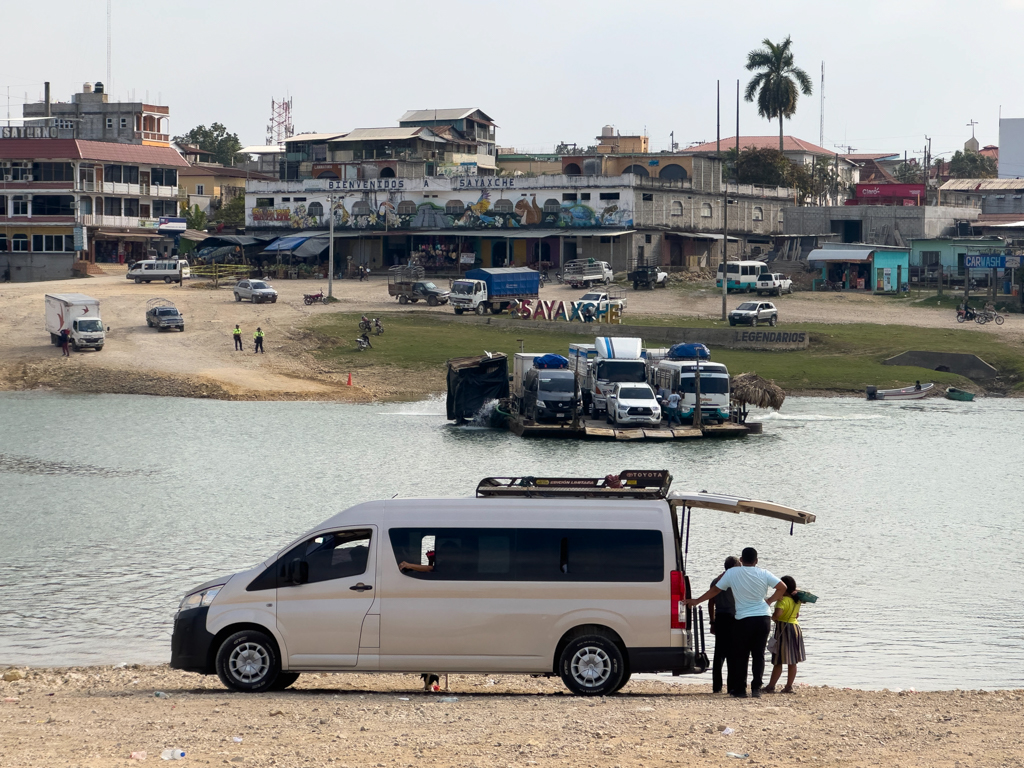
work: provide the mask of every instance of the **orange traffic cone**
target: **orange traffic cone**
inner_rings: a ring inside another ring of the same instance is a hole
[[[348,375],[347,386],[352,386],[352,376],[350,372]]]

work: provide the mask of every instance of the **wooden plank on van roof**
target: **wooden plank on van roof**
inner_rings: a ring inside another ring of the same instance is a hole
[[[810,513],[771,502],[703,492],[671,491],[668,498],[672,506],[686,506],[713,509],[737,514],[745,513],[774,518],[794,523],[807,524],[815,522],[816,516]]]

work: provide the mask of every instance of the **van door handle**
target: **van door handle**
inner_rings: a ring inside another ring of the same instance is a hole
[[[356,591],[360,591],[360,592],[373,589],[372,585],[366,585],[361,582],[357,584],[350,587],[350,590]]]

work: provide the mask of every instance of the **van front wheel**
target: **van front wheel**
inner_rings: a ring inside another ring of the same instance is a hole
[[[562,651],[559,661],[559,671],[562,681],[571,692],[577,695],[593,696],[608,695],[618,689],[624,675],[624,663],[622,653],[613,641],[599,635],[587,635],[572,639]]]
[[[280,663],[276,647],[271,639],[263,633],[255,630],[245,630],[233,634],[224,641],[218,651],[216,661],[216,671],[222,683],[230,689],[241,692],[262,692],[272,688],[281,674]]]

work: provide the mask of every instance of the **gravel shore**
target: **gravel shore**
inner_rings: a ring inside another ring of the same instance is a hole
[[[0,682],[0,765],[10,768],[49,766],[130,766],[159,759],[165,748],[184,749],[184,762],[207,765],[381,767],[402,766],[619,766],[623,768],[677,765],[724,766],[1019,766],[1024,765],[1024,691],[878,692],[799,686],[795,694],[740,700],[711,694],[709,685],[633,680],[616,696],[592,699],[569,696],[559,680],[516,676],[451,675],[448,692],[423,694],[417,675],[305,674],[288,692],[254,695],[228,693],[216,679],[155,667],[130,666],[24,669],[25,679]]]

